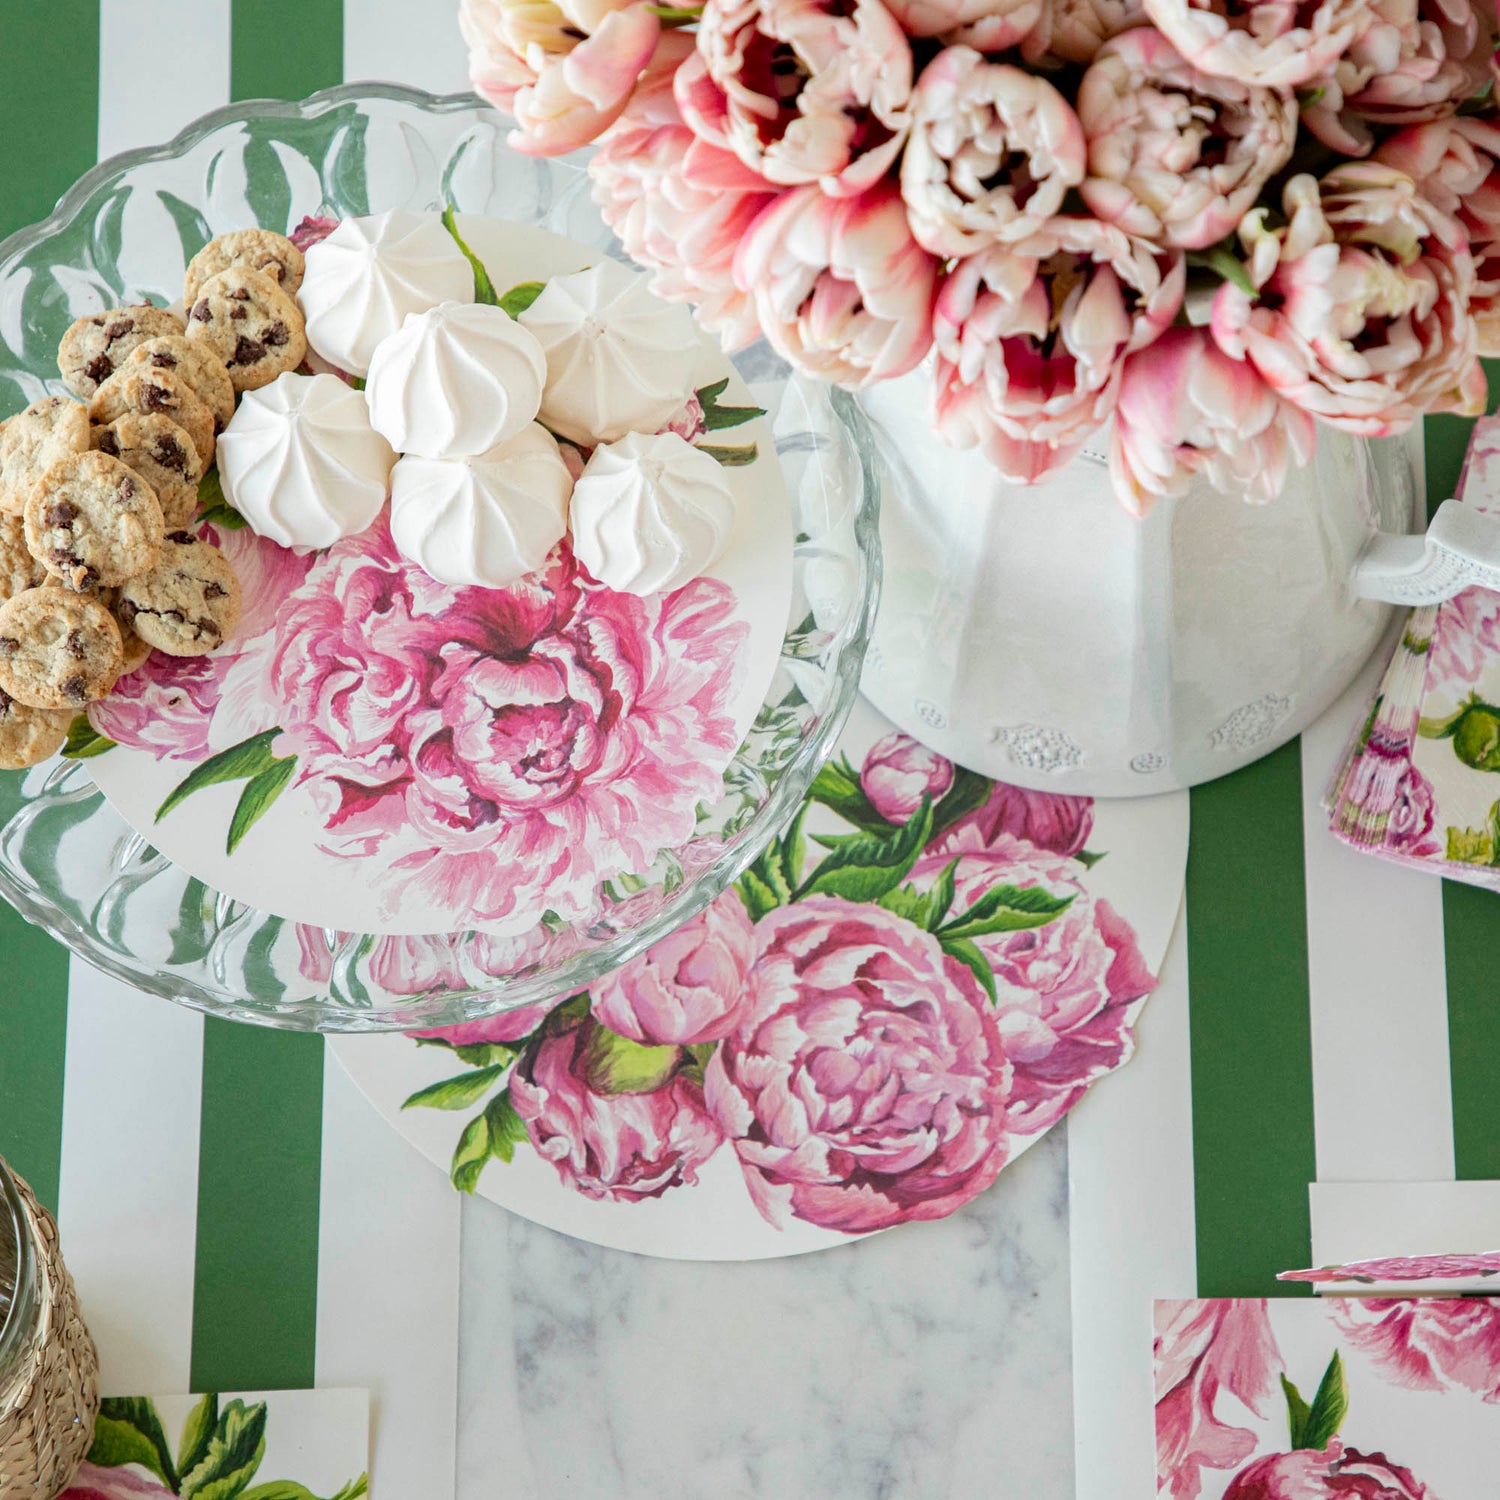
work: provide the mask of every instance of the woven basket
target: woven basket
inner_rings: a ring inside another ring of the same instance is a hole
[[[31,1340],[19,1351],[19,1362],[9,1378],[0,1375],[0,1500],[51,1500],[67,1487],[91,1445],[99,1404],[97,1351],[80,1315],[74,1284],[61,1258],[56,1222],[22,1181],[12,1177],[21,1210],[21,1232],[29,1235],[34,1257],[36,1315]]]

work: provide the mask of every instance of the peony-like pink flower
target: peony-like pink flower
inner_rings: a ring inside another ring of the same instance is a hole
[[[785,193],[757,217],[744,237],[735,260],[735,283],[754,296],[760,327],[774,348],[803,372],[854,388],[909,372],[922,360],[932,342],[932,317],[938,262],[913,240],[900,194],[894,183],[886,183],[858,198],[831,198],[812,186]]]
[[[1146,242],[1097,221],[1060,216],[1037,235],[1014,246],[997,246],[959,262],[945,279],[934,312],[934,415],[939,436],[955,448],[979,447],[1007,479],[1034,484],[1063,468],[1115,409],[1124,355],[1149,344],[1171,324],[1182,302],[1186,271],[1180,252],[1162,253]]]
[[[1384,1377],[1404,1389],[1431,1391],[1465,1390],[1479,1395],[1486,1403],[1500,1404],[1500,1299],[1454,1298],[1349,1298],[1331,1300],[1333,1319],[1352,1347],[1372,1359]]]
[[[337,218],[315,215],[306,215],[290,233],[289,237],[293,244],[303,251],[320,242],[333,232],[340,222]]]
[[[716,1041],[734,1031],[744,1005],[746,982],[754,956],[755,938],[752,924],[738,895],[732,888],[675,932],[662,939],[644,953],[590,986],[594,1019],[618,1034],[649,1045],[691,1045]]]
[[[874,744],[865,756],[860,773],[861,787],[877,813],[893,824],[905,824],[918,810],[924,796],[934,803],[953,785],[954,763],[899,731],[886,736]]]
[[[1455,1254],[1412,1257],[1390,1257],[1350,1263],[1346,1265],[1315,1268],[1278,1273],[1277,1280],[1313,1284],[1326,1284],[1350,1281],[1367,1282],[1449,1280],[1500,1275],[1500,1251],[1476,1254]]]
[[[1431,643],[1428,664],[1427,690],[1458,702],[1475,689],[1481,675],[1487,667],[1500,658],[1500,595],[1477,587],[1466,590],[1442,605]]]
[[[731,151],[760,176],[779,186],[817,184],[836,197],[860,194],[881,180],[896,160],[906,136],[913,67],[909,42],[889,10],[878,0],[707,0],[699,19],[697,52],[678,69],[675,85],[681,115],[700,137]]]
[[[948,850],[923,855],[911,872],[910,883],[919,891],[931,890],[950,868],[956,891],[949,916],[956,918],[1000,886],[1041,891],[1071,904],[1043,927],[990,934],[971,939],[992,970],[996,989],[995,1013],[1002,1044],[1015,1073],[1008,1098],[1009,1128],[1016,1137],[1040,1134],[1069,1111],[1097,1079],[1121,1066],[1132,1052],[1135,1015],[1155,984],[1130,925],[1082,884],[1078,865],[1004,835],[983,851]]]
[[[940,37],[951,43],[966,45],[987,52],[1003,51],[1021,44],[1040,22],[1047,7],[1047,0],[885,0],[886,5],[908,35],[924,38]]]
[[[707,1069],[706,1102],[737,1152],[751,1195],[767,1220],[780,1225],[790,1216],[830,1229],[859,1233],[950,1214],[993,1182],[1010,1153],[1005,1104],[1011,1075],[987,998],[966,966],[944,954],[932,935],[881,908],[818,895],[772,912],[757,925],[758,951],[739,1028],[720,1044]]]
[[[560,1002],[550,1001],[525,1006],[488,1017],[447,1027],[409,1032],[409,1036],[419,1040],[431,1039],[445,1041],[456,1047],[488,1044],[506,1045],[530,1036],[552,1012]]]
[[[88,719],[96,732],[131,748],[150,751],[156,758],[204,759],[211,751],[209,734],[213,713],[220,700],[225,665],[213,656],[181,659],[155,651],[136,672],[118,680],[108,696],[88,706]]]
[[[553,1165],[565,1185],[591,1199],[630,1203],[660,1196],[673,1187],[696,1184],[698,1170],[723,1141],[720,1129],[704,1108],[702,1086],[681,1071],[650,1092],[604,1095],[590,1087],[590,1042],[599,1028],[585,1017],[545,1034],[528,1049],[510,1075],[510,1098],[536,1151]]]
[[[1017,241],[1037,232],[1062,206],[1067,191],[1084,180],[1086,143],[1077,116],[1063,95],[1043,77],[1006,64],[991,63],[970,47],[945,48],[924,70],[912,98],[912,127],[901,165],[901,187],[914,237],[924,248],[941,257],[964,256],[997,241]]]
[[[1260,1457],[1236,1475],[1224,1492],[1224,1500],[1437,1500],[1409,1470],[1392,1463],[1383,1453],[1367,1454],[1346,1446],[1334,1437],[1324,1451],[1302,1450]]]
[[[774,201],[777,192],[730,153],[697,138],[684,124],[666,124],[639,131],[618,131],[603,143],[589,165],[595,200],[632,259],[652,270],[652,289],[667,300],[693,303],[698,322],[731,350],[752,343],[759,333],[753,296],[736,286],[733,272],[735,252],[759,214]]]
[[[1199,71],[1265,87],[1291,89],[1326,74],[1369,24],[1377,0],[1142,0],[1150,20]]]
[[[1143,0],[1044,0],[1041,17],[1024,41],[1023,50],[1028,59],[1045,61],[1050,58],[1079,65],[1089,64],[1106,41],[1148,21]]]
[[[1151,241],[1200,250],[1227,237],[1257,200],[1264,186],[1289,160],[1297,137],[1297,105],[1279,91],[1201,72],[1185,60],[1157,29],[1141,26],[1103,45],[1079,84],[1075,103],[1087,147],[1088,175],[1080,189],[1085,202],[1100,219]]]
[[[1070,858],[1083,851],[1093,827],[1093,801],[1090,797],[1035,791],[995,781],[984,803],[946,829],[929,847],[929,853],[952,855],[989,851],[1004,838],[1013,838],[1043,851]]]
[[[101,1467],[85,1462],[79,1469],[72,1483],[60,1496],[58,1500],[160,1500],[174,1493],[152,1475],[134,1466]]]
[[[1221,1391],[1228,1393],[1257,1416],[1268,1417],[1282,1360],[1263,1299],[1159,1301],[1155,1309],[1155,1417],[1159,1493],[1171,1500],[1197,1500],[1202,1488],[1202,1470],[1232,1470],[1255,1452],[1257,1442],[1251,1430],[1230,1425],[1215,1412]]]
[[[1240,230],[1256,295],[1226,280],[1215,297],[1211,326],[1218,344],[1234,358],[1248,358],[1276,391],[1303,410],[1355,435],[1376,436],[1400,432],[1430,410],[1476,415],[1483,409],[1485,385],[1469,303],[1475,273],[1462,226],[1435,209],[1404,172],[1380,162],[1352,162],[1336,167],[1320,181],[1299,174],[1284,189],[1285,228],[1269,229],[1262,208],[1248,214]]]
[[[1232,359],[1218,348],[1205,328],[1171,328],[1157,341],[1126,359],[1110,448],[1110,469],[1116,495],[1130,512],[1143,516],[1160,497],[1184,494],[1194,477],[1200,474],[1219,491],[1266,504],[1278,497],[1290,464],[1306,465],[1315,450],[1316,434],[1312,418],[1277,395],[1249,362]]]

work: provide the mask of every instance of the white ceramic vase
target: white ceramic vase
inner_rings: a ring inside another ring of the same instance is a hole
[[[1006,483],[977,453],[949,450],[930,431],[925,378],[921,373],[868,391],[861,400],[879,433],[891,473],[882,509],[884,591],[862,687],[881,712],[941,753],[987,776],[1037,788],[1113,797],[1161,793],[1217,778],[1271,752],[1313,721],[1351,682],[1392,621],[1391,604],[1448,596],[1464,583],[1500,579],[1500,527],[1476,535],[1468,507],[1443,507],[1449,545],[1408,535],[1425,513],[1421,436],[1362,441],[1322,428],[1316,456],[1271,505],[1255,506],[1201,484],[1138,521],[1117,505],[1104,462],[1104,434],[1056,480],[1031,488]]]

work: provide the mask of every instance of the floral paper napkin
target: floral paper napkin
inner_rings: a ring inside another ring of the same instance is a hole
[[[1354,847],[1466,882],[1500,890],[1500,594],[1472,587],[1444,604],[1413,609],[1366,720],[1344,760],[1325,799],[1333,833]],[[1477,424],[1458,491],[1464,503],[1500,516],[1500,418],[1491,417]]]

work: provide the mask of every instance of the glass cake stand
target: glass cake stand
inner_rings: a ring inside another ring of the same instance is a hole
[[[395,938],[312,929],[239,903],[184,873],[129,826],[95,787],[85,761],[55,761],[23,773],[0,773],[0,895],[90,963],[142,989],[205,1011],[294,1030],[371,1031],[448,1026],[570,994],[630,958],[698,912],[730,885],[797,808],[855,698],[879,581],[877,515],[880,474],[869,428],[850,397],[797,377],[761,344],[734,359],[770,419],[789,495],[796,539],[790,624],[764,704],[726,772],[720,801],[704,809],[688,842],[663,851],[651,869],[609,883],[589,921],[552,929],[497,963],[497,944],[479,932]],[[245,102],[206,116],[168,145],[118,156],[81,178],[49,219],[0,243],[0,414],[61,389],[54,358],[60,336],[77,314],[150,294],[162,302],[177,297],[187,259],[213,235],[252,224],[284,231],[311,213],[337,216],[445,207],[534,224],[625,259],[591,201],[588,177],[578,162],[530,161],[504,146],[505,121],[472,96],[436,97],[402,87],[362,84],[328,90],[300,103]]]

